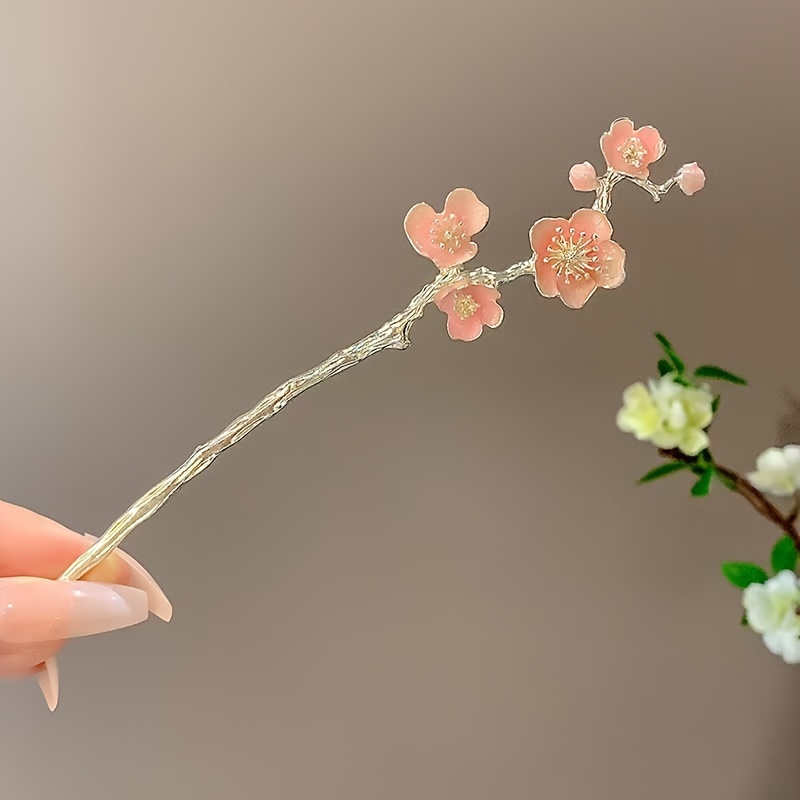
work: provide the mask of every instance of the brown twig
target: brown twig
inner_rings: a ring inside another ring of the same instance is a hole
[[[800,532],[795,525],[800,509],[800,500],[796,501],[793,510],[785,517],[776,506],[760,491],[753,486],[747,479],[735,471],[715,463],[714,468],[717,473],[729,481],[731,489],[743,497],[764,517],[778,527],[792,539],[798,552],[800,552]],[[697,457],[688,456],[676,448],[674,449],[659,449],[659,454],[666,458],[691,465],[698,465]]]
[[[795,523],[800,513],[800,494],[795,499],[792,509],[787,517],[787,519],[791,524]]]

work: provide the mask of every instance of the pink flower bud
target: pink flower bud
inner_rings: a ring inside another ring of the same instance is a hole
[[[577,191],[587,192],[596,190],[599,185],[595,169],[590,162],[585,162],[571,166],[569,173],[569,180],[573,188]]]
[[[694,162],[682,166],[678,172],[676,178],[678,185],[685,195],[690,196],[699,191],[705,186],[705,172]]]

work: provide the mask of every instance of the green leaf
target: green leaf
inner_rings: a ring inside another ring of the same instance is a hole
[[[670,362],[665,359],[659,359],[658,364],[658,371],[660,376],[666,375],[674,371],[674,368]]]
[[[777,573],[783,570],[789,570],[794,571],[796,567],[798,559],[798,552],[790,536],[784,536],[776,542],[771,554],[771,564],[773,572]]]
[[[678,471],[689,469],[691,465],[681,462],[668,462],[652,469],[640,478],[638,482],[641,484],[648,483]]]
[[[657,332],[654,335],[661,345],[665,352],[674,352],[674,349],[671,343],[663,333]]]
[[[715,466],[715,472],[716,476],[720,482],[724,484],[729,490],[733,491],[737,491],[735,482],[732,480],[717,468]]]
[[[721,400],[721,396],[718,395],[713,398],[711,409],[712,407],[712,413],[715,414],[717,413]]]
[[[765,570],[754,564],[746,562],[727,562],[722,564],[722,573],[729,582],[735,586],[743,589],[754,583],[764,583],[768,580],[768,576]]]
[[[710,488],[712,479],[715,473],[714,467],[708,467],[691,489],[691,495],[695,497],[702,497],[708,495]]]
[[[742,615],[740,622],[741,625],[745,627],[749,625],[747,617],[746,612]]]
[[[714,365],[701,365],[695,369],[694,374],[696,378],[705,378],[713,380],[717,380],[726,381],[735,384],[744,386],[748,384],[747,380],[735,374]]]
[[[674,366],[674,370],[680,374],[682,374],[685,370],[685,364],[677,354],[669,340],[663,335],[663,334],[656,332],[655,337],[659,342],[669,362]]]

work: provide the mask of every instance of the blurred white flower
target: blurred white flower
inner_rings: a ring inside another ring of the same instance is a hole
[[[677,448],[687,455],[696,456],[709,445],[709,439],[704,429],[711,423],[713,416],[713,395],[704,387],[683,386],[675,381],[672,376],[666,375],[657,380],[649,380],[648,385],[636,383],[626,389],[623,395],[624,406],[617,414],[617,424],[621,431],[632,433],[637,439],[650,441],[659,448],[669,449]]]
[[[751,484],[760,490],[776,496],[791,496],[800,490],[800,445],[788,445],[782,448],[773,447],[769,448],[759,455],[756,461],[756,471],[749,473],[747,477]]]
[[[743,602],[749,626],[756,632],[762,635],[765,646],[774,654],[781,656],[787,664],[800,664],[800,617],[797,612],[800,605],[800,581],[794,573],[785,569],[762,584],[752,584],[743,591]]]

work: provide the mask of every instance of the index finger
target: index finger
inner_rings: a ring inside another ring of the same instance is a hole
[[[89,548],[89,543],[84,537],[52,520],[21,507],[0,500],[0,577],[29,576],[56,579],[78,557]]]

